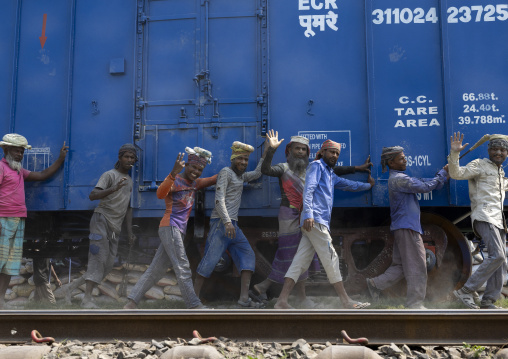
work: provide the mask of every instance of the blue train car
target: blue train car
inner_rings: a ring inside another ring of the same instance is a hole
[[[408,174],[428,178],[446,164],[450,135],[456,131],[464,132],[467,142],[473,143],[487,133],[506,133],[506,110],[508,106],[508,67],[504,65],[508,52],[508,4],[498,0],[480,0],[472,5],[456,0],[416,0],[410,3],[398,0],[90,0],[15,0],[5,3],[1,31],[0,131],[22,133],[34,148],[25,153],[25,167],[41,171],[56,158],[64,140],[71,148],[63,169],[52,180],[27,187],[27,206],[32,213],[87,213],[96,206],[87,198],[102,173],[114,165],[119,145],[133,141],[140,149],[140,160],[131,173],[135,182],[132,203],[139,221],[162,217],[164,203],[153,193],[172,168],[176,154],[188,146],[199,146],[213,151],[212,163],[202,175],[210,176],[229,164],[231,142],[239,140],[257,148],[248,167],[252,169],[261,156],[265,132],[273,127],[287,141],[296,133],[310,138],[311,158],[326,138],[342,143],[341,165],[361,164],[371,154],[376,187],[367,193],[337,193],[334,202],[336,222],[344,227],[364,227],[385,224],[388,215],[387,174],[381,172],[379,161],[382,146],[402,145],[408,158]],[[445,228],[449,243],[456,242],[461,282],[469,274],[471,261],[461,232],[450,223],[468,212],[467,182],[452,181],[442,189],[420,197],[421,205],[444,216],[428,220]],[[265,177],[245,188],[240,213],[247,223],[259,223],[248,218],[267,217],[266,229],[252,224],[255,238],[273,238],[280,198],[277,179]],[[207,190],[202,205],[204,216],[212,211],[214,190]],[[484,147],[467,154],[462,163],[487,154]],[[277,151],[274,162],[284,162],[283,150]],[[468,221],[458,222],[466,232]],[[359,173],[354,179],[365,180]]]

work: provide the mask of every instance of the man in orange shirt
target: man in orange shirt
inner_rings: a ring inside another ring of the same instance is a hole
[[[191,149],[187,147],[188,159],[186,164],[183,160],[184,153],[179,153],[176,159],[175,164],[171,172],[157,189],[157,198],[165,200],[166,210],[160,223],[159,232],[161,243],[149,267],[142,276],[128,296],[129,300],[123,309],[136,309],[139,302],[146,292],[162,278],[169,267],[174,270],[182,296],[187,307],[193,309],[205,308],[195,293],[192,281],[192,274],[183,241],[186,231],[187,224],[194,201],[196,191],[215,184],[217,179],[217,175],[207,178],[199,179],[206,164],[211,163],[211,153],[198,147]],[[183,174],[178,174],[184,169]]]

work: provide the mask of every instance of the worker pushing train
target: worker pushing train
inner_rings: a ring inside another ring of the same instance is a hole
[[[232,144],[231,166],[224,168],[218,173],[215,196],[215,206],[210,217],[210,227],[207,238],[204,255],[199,264],[194,285],[196,295],[199,297],[205,278],[209,278],[224,252],[228,250],[232,257],[233,261],[241,275],[241,283],[240,296],[238,303],[241,307],[252,308],[259,307],[259,303],[252,301],[248,294],[251,278],[255,268],[255,255],[247,239],[238,225],[238,215],[244,183],[253,181],[261,177],[261,167],[268,148],[267,144],[261,158],[254,171],[246,172],[250,154],[255,150],[252,146],[236,141]]]
[[[426,255],[422,237],[423,232],[420,221],[420,208],[416,193],[427,193],[435,189],[440,189],[448,179],[448,165],[444,166],[433,179],[420,179],[411,177],[404,173],[407,163],[403,148],[399,146],[383,147],[381,158],[381,163],[383,172],[389,167],[389,175],[388,184],[391,220],[390,229],[394,236],[392,262],[389,268],[382,274],[374,278],[366,278],[367,286],[373,301],[378,301],[380,292],[394,285],[404,278],[407,282],[407,288],[406,307],[413,309],[426,309],[423,304],[426,295],[427,277]]]
[[[125,220],[128,238],[130,243],[134,242],[136,238],[132,230],[132,209],[129,205],[133,186],[133,182],[128,173],[137,161],[137,154],[135,146],[131,144],[125,144],[119,148],[118,159],[113,169],[102,174],[89,196],[90,200],[100,200],[99,204],[95,209],[90,222],[90,242],[87,272],[81,277],[62,287],[67,302],[70,303],[72,291],[86,282],[85,293],[80,306],[89,309],[99,308],[92,299],[93,288],[100,283],[111,270],[117,255],[119,237],[122,228],[122,224]]]
[[[371,304],[353,301],[345,291],[339,266],[339,258],[332,244],[332,239],[330,235],[330,225],[334,188],[346,191],[365,191],[371,189],[375,183],[369,173],[368,183],[347,180],[336,175],[333,170],[340,154],[341,144],[327,139],[322,145],[313,162],[309,164],[306,174],[303,195],[303,209],[300,221],[303,233],[295,256],[286,274],[282,291],[274,307],[278,309],[292,309],[288,302],[289,295],[302,273],[308,269],[316,252],[327,274],[329,282],[332,284],[344,307],[350,309],[363,309]]]
[[[183,298],[187,308],[194,309],[205,308],[194,291],[192,280],[192,274],[183,241],[185,236],[187,225],[194,201],[196,191],[215,184],[217,179],[217,175],[206,178],[199,178],[207,164],[211,163],[212,153],[199,147],[190,148],[185,149],[188,155],[187,163],[183,161],[184,153],[178,154],[173,168],[157,190],[157,198],[165,200],[166,210],[160,223],[159,232],[161,243],[149,267],[141,277],[128,296],[129,301],[123,309],[135,309],[144,294],[162,278],[169,268],[173,268]]]
[[[64,142],[59,155],[55,162],[47,168],[41,171],[29,171],[23,168],[22,165],[25,149],[31,149],[26,138],[18,134],[12,133],[4,135],[0,144],[5,155],[0,162],[0,309],[5,308],[5,294],[12,275],[18,275],[20,271],[25,225],[25,219],[27,215],[27,210],[25,200],[24,182],[33,181],[43,181],[54,175],[64,162],[68,149]]]
[[[502,166],[508,155],[508,135],[484,135],[468,152],[487,141],[489,158],[476,159],[463,166],[459,166],[459,154],[468,144],[462,145],[464,135],[457,131],[450,139],[451,143],[450,154],[448,158],[449,169],[451,178],[458,180],[468,180],[470,202],[472,211],[471,218],[475,235],[484,242],[488,252],[488,257],[484,259],[477,269],[460,289],[453,291],[454,295],[468,307],[472,309],[478,309],[472,294],[486,282],[486,288],[480,303],[480,309],[501,309],[493,303],[499,299],[507,270],[505,241],[508,230],[503,210],[503,204],[505,196],[505,191],[508,191],[508,180]]]
[[[267,135],[269,147],[261,168],[262,174],[279,178],[279,183],[281,194],[281,203],[278,215],[279,228],[278,247],[272,265],[272,269],[267,279],[253,286],[253,294],[264,300],[268,299],[266,293],[273,283],[283,284],[285,275],[295,255],[302,236],[299,221],[303,203],[303,193],[305,182],[306,169],[309,163],[309,157],[310,151],[308,138],[301,136],[292,136],[285,149],[286,162],[281,163],[271,166],[272,160],[276,150],[285,139],[278,140],[278,131],[270,130]],[[309,269],[302,273],[295,285],[299,306],[310,308],[315,305],[306,296],[305,283],[310,274],[320,272],[318,257],[315,254]],[[362,166],[340,166],[334,167],[334,174],[339,175],[353,173],[357,171],[370,172],[369,169],[372,164],[368,158]]]

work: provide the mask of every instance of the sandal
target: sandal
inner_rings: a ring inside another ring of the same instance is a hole
[[[262,300],[260,301],[266,302],[264,301],[268,302],[268,300],[266,292],[262,293],[257,287],[257,285],[253,285],[253,290],[255,291],[254,295],[255,294]]]
[[[487,299],[486,300],[482,300],[480,304],[480,309],[502,309],[504,308],[495,305],[491,300]]]
[[[369,302],[365,302],[351,301],[347,304],[349,304],[349,307],[344,308],[346,309],[363,309],[369,307],[371,304]]]
[[[470,309],[479,309],[479,307],[475,304],[472,293],[466,293],[462,288],[458,290],[454,290],[453,293],[457,299],[461,300],[463,304],[467,306]]]
[[[249,290],[249,297],[255,301],[260,303],[267,304],[268,302],[267,298],[266,293],[260,294],[259,295],[254,292],[253,290]]]
[[[241,308],[252,309],[261,309],[265,307],[263,303],[255,302],[250,298],[248,300],[244,302],[245,301],[238,300],[238,302],[237,302],[240,306]]]

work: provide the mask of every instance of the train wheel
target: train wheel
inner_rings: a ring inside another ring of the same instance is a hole
[[[427,295],[427,299],[431,301],[440,300],[447,296],[452,290],[462,287],[471,274],[472,268],[472,258],[465,237],[459,229],[454,224],[444,217],[430,213],[421,213],[421,221],[423,225],[428,224],[437,225],[445,231],[448,240],[448,244],[443,257],[441,264],[428,272]]]

